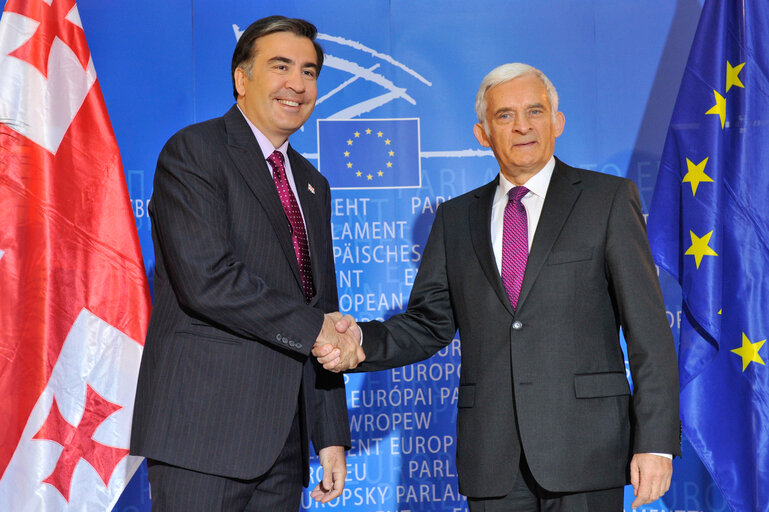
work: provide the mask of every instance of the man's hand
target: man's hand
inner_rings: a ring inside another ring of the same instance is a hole
[[[648,504],[660,498],[666,493],[670,486],[672,475],[672,460],[659,455],[648,453],[638,453],[633,456],[630,465],[630,478],[636,498],[630,506],[634,509],[642,505]]]
[[[360,345],[361,331],[350,314],[343,317],[340,312],[325,314],[323,327],[317,339],[312,352],[319,362],[327,370],[338,372],[357,367],[359,363],[365,360],[365,354]]]
[[[344,448],[341,446],[331,446],[319,450],[319,460],[323,470],[322,480],[318,484],[313,490],[310,495],[313,499],[322,503],[326,503],[340,496],[344,487],[347,472]]]

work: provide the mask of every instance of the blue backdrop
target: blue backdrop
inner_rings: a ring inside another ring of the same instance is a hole
[[[120,149],[148,273],[151,281],[154,261],[147,210],[156,158],[166,140],[183,126],[223,114],[232,105],[230,63],[237,35],[255,19],[272,14],[303,17],[317,24],[327,59],[319,80],[319,101],[311,120],[291,138],[292,145],[320,167],[333,185],[333,228],[341,310],[360,319],[383,318],[404,309],[437,204],[490,181],[499,172],[492,154],[479,146],[472,134],[475,90],[486,73],[503,62],[524,61],[544,70],[557,87],[567,126],[556,144],[556,155],[573,165],[632,178],[638,184],[645,211],[650,203],[666,131],[701,8],[699,0],[594,1],[556,0],[541,2],[493,0],[455,1],[438,0],[314,1],[284,0],[276,12],[269,1],[149,1],[79,0],[79,10]],[[320,508],[305,495],[303,508],[372,511],[463,511],[467,504],[457,492],[454,441],[460,344],[456,342],[431,359],[406,368],[346,378],[353,446],[348,456],[348,482],[342,499]],[[664,498],[640,511],[726,511],[723,499],[685,440],[683,458],[675,460],[672,488]],[[115,508],[123,512],[150,510],[145,467],[141,468]],[[670,323],[677,335],[681,315],[680,288],[664,274],[662,280]],[[312,486],[319,479],[315,463]]]

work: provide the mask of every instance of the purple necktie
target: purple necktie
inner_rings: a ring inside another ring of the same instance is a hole
[[[525,187],[519,186],[513,188],[508,192],[509,200],[505,208],[504,216],[502,250],[502,270],[501,275],[503,283],[513,309],[517,307],[519,296],[528,258],[528,239],[527,216],[525,208],[521,200],[529,190]]]
[[[307,304],[313,298],[314,291],[306,230],[298,204],[287,180],[284,164],[284,155],[276,149],[267,159],[273,168],[273,178],[285,213],[291,227],[292,239],[301,277],[303,291]]]

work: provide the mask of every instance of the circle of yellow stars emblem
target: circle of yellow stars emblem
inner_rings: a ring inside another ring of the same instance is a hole
[[[381,130],[374,132],[370,127],[362,131],[357,130],[351,134],[351,137],[346,140],[346,150],[344,151],[345,163],[346,168],[352,171],[356,177],[369,181],[383,177],[386,172],[392,172],[395,153],[393,148],[391,139],[387,138]],[[381,145],[381,149],[385,154],[385,158],[386,162],[382,168],[366,169],[361,165],[355,164],[355,156],[352,150],[354,149],[357,142],[361,142],[361,137],[370,137],[378,141],[376,145]]]

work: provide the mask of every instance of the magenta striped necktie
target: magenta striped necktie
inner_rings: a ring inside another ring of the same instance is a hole
[[[273,178],[285,213],[290,225],[294,249],[299,267],[305,300],[308,304],[314,295],[314,290],[306,230],[297,201],[288,183],[284,163],[284,155],[276,149],[267,159],[273,168]]]
[[[519,296],[528,258],[528,239],[527,216],[525,208],[521,201],[528,191],[527,187],[519,186],[511,189],[508,193],[509,200],[505,208],[504,216],[502,250],[502,281],[513,309],[517,307]]]

